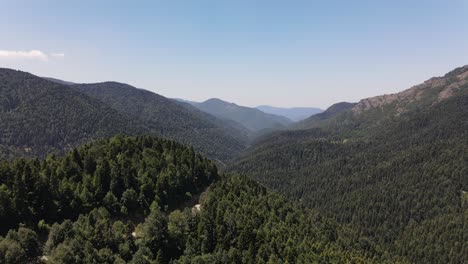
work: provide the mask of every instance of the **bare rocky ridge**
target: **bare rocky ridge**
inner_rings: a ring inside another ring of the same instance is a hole
[[[435,77],[428,80],[423,83],[401,92],[393,94],[384,95],[363,99],[356,105],[352,109],[352,113],[359,114],[370,109],[379,108],[395,103],[396,105],[396,110],[397,114],[407,111],[407,106],[414,102],[420,101],[436,93],[437,95],[432,103],[436,103],[453,96],[458,91],[468,84],[468,66],[461,67],[449,73],[442,77]]]

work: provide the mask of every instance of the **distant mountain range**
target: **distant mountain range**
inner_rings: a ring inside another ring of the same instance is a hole
[[[229,160],[244,149],[249,139],[246,131],[242,130],[222,120],[191,107],[184,107],[172,100],[148,91],[136,88],[126,84],[111,82],[92,84],[77,84],[55,79],[38,77],[28,73],[9,69],[0,69],[0,140],[0,158],[11,158],[19,156],[44,156],[51,153],[59,154],[94,139],[108,137],[118,134],[136,135],[143,134],[151,134],[166,137],[190,145],[207,156],[220,161]]]
[[[293,123],[293,121],[283,116],[266,113],[258,109],[238,105],[234,103],[230,103],[219,99],[214,98],[201,102],[196,102],[178,99],[178,101],[187,103],[197,108],[202,111],[222,119],[234,121],[249,130],[252,134],[264,133],[271,131],[285,128]]]
[[[170,99],[143,89],[138,89],[130,85],[114,82],[104,82],[104,83],[72,85],[72,87],[82,92],[87,95],[100,100],[118,111],[126,114],[134,120],[138,120],[154,133],[193,146],[207,155],[213,158],[228,159],[243,149],[248,140],[246,132],[243,131],[229,123],[200,111],[193,107],[184,107]]]
[[[256,108],[266,113],[282,116],[283,116],[295,122],[300,121],[309,117],[316,114],[323,112],[323,110],[318,108],[306,107],[299,107],[285,108],[277,107],[266,105],[260,105],[262,106],[257,106]]]

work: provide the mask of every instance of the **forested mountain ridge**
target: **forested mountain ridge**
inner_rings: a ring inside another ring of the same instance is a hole
[[[194,106],[195,102],[190,101],[181,99],[172,99],[180,105],[186,108],[190,111],[195,111],[201,113],[207,117],[213,119],[222,126],[229,130],[233,133],[241,137],[242,141],[249,145],[252,140],[252,131],[247,128],[243,125],[234,120],[218,117],[201,110]]]
[[[134,135],[149,134],[158,135],[191,145],[209,157],[225,163],[245,148],[248,143],[248,132],[231,123],[220,120],[193,107],[183,107],[169,99],[151,92],[120,83],[110,82],[95,84],[76,84],[55,79],[38,77],[28,73],[7,69],[0,69],[0,120],[2,124],[0,128],[0,158],[8,159],[20,156],[43,157],[50,153],[62,154],[76,146],[98,138],[105,138],[120,134]]]
[[[295,107],[287,108],[277,107],[266,105],[261,105],[254,108],[261,110],[263,112],[276,115],[283,116],[295,122],[297,122],[305,119],[313,115],[323,112],[323,110],[318,108],[308,107]]]
[[[370,244],[358,243],[356,235],[311,211],[289,202],[281,196],[270,192],[256,183],[241,176],[220,177],[214,163],[195,153],[193,149],[174,142],[146,136],[138,137],[117,137],[84,145],[59,158],[51,156],[44,160],[33,159],[29,160],[20,159],[0,164],[0,209],[1,231],[4,237],[0,236],[0,262],[8,264],[19,263],[271,263],[394,263],[399,259],[376,249]],[[195,207],[180,207],[202,190],[206,190]]]
[[[135,120],[137,120],[149,128],[151,132],[175,140],[182,143],[191,145],[211,158],[215,158],[224,161],[228,160],[235,156],[243,150],[248,140],[247,136],[244,131],[239,131],[235,126],[202,112],[194,108],[190,109],[162,96],[146,90],[136,88],[130,85],[114,82],[103,82],[105,83],[85,84],[81,84],[73,85],[72,87],[90,96],[98,99],[120,112],[130,116]]]
[[[28,73],[9,69],[0,69],[0,159],[22,156],[37,156],[44,157],[49,153],[63,153],[79,145],[94,139],[119,134],[140,134],[149,133],[148,129],[124,115],[105,105],[100,101],[85,95],[67,86],[48,81]]]
[[[361,235],[389,250],[407,257],[414,263],[464,263],[468,258],[467,243],[468,231],[466,227],[468,212],[466,192],[468,188],[468,98],[467,67],[462,67],[395,97],[397,101],[362,109],[367,103],[358,104],[311,129],[281,132],[261,140],[231,167],[230,171],[245,173],[269,187],[296,199],[343,224],[356,228]]]
[[[346,111],[352,108],[357,104],[353,103],[345,102],[341,102],[332,105],[324,111],[320,113],[314,115],[297,123],[292,125],[292,129],[308,129],[316,127],[322,127],[328,123],[328,122],[333,121],[333,118]]]
[[[223,119],[232,120],[242,125],[248,129],[254,134],[263,131],[270,131],[284,128],[293,122],[287,118],[282,116],[265,113],[257,109],[248,107],[240,106],[236,104],[227,102],[216,98],[212,98],[203,102],[188,102],[200,110]]]

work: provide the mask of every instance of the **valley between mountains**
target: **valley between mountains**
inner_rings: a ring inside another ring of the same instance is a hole
[[[81,84],[36,76],[30,73],[2,68],[0,73],[0,263],[457,263],[468,263],[468,66],[464,66],[398,93],[363,99],[358,102],[338,102],[325,110],[314,108],[281,108],[269,106],[247,107],[214,98],[201,102],[173,99],[123,83],[111,82]]]

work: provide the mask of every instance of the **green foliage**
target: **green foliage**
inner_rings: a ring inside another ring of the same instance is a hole
[[[40,252],[40,246],[38,237],[33,230],[21,227],[18,231],[10,230],[4,239],[0,237],[0,263],[11,264],[15,264],[31,262],[36,258]]]
[[[133,138],[120,136],[85,145],[58,159],[52,156],[43,161],[18,159],[12,163],[0,163],[0,218],[2,222],[1,231],[6,231],[21,222],[34,227],[41,219],[48,223],[68,219],[74,219],[81,213],[89,212],[94,208],[103,206],[114,216],[127,216],[148,213],[153,202],[161,208],[173,208],[187,199],[186,192],[198,193],[218,177],[214,163],[195,153],[193,149],[182,146],[174,142],[145,136]]]

